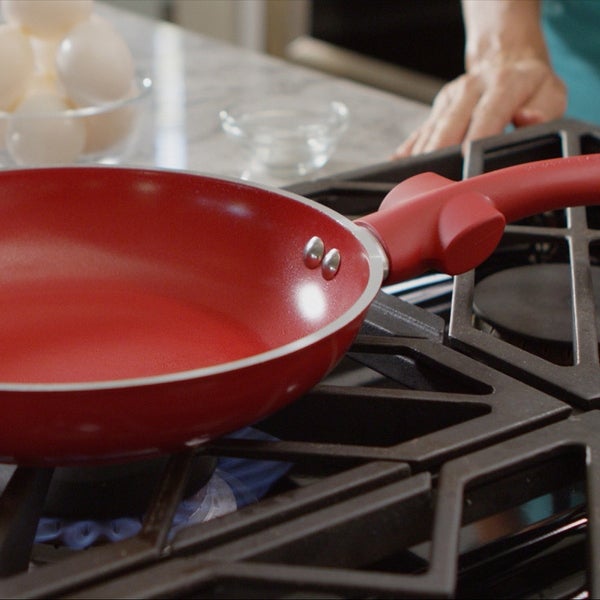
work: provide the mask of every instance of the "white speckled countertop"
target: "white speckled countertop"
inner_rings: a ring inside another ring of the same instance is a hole
[[[153,80],[152,100],[136,150],[127,160],[128,164],[190,170],[230,177],[241,177],[247,166],[247,159],[233,141],[220,128],[218,111],[241,95],[285,91],[311,98],[328,98],[340,100],[348,106],[351,115],[349,126],[330,163],[309,177],[314,178],[386,161],[397,145],[427,115],[427,106],[352,82],[293,65],[285,61],[237,47],[186,30],[170,23],[156,21],[97,2],[96,11],[114,24],[126,39],[137,63]],[[294,181],[260,176],[262,182],[272,185],[285,185]]]

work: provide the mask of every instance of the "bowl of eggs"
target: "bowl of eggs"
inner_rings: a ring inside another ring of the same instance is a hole
[[[152,81],[137,70],[127,44],[110,22],[94,13],[94,0],[1,0],[0,5],[0,56],[3,66],[0,70],[0,168],[93,163],[115,164],[123,160],[132,149],[136,140],[141,117],[151,92]]]

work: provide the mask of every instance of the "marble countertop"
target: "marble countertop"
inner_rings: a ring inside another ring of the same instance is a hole
[[[189,170],[229,177],[240,177],[278,186],[293,183],[300,179],[276,179],[268,175],[247,174],[248,159],[241,149],[220,128],[219,111],[240,96],[248,94],[283,92],[304,96],[307,101],[324,98],[340,100],[348,106],[350,114],[349,126],[334,155],[324,167],[307,177],[320,177],[385,161],[404,137],[424,119],[428,111],[427,106],[347,80],[337,78],[266,55],[236,47],[166,22],[154,20],[98,2],[95,11],[111,21],[124,37],[132,52],[138,68],[144,71],[153,81],[152,95],[135,151],[127,159],[127,164]]]

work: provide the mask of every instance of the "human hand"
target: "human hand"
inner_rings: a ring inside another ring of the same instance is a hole
[[[500,133],[511,123],[517,127],[548,121],[562,116],[566,108],[567,92],[565,86],[551,68],[547,61],[536,57],[511,58],[491,64],[486,62],[479,64],[469,72],[446,84],[436,97],[427,120],[409,136],[396,150],[394,158],[424,153],[452,145],[461,144],[465,145],[472,140]]]

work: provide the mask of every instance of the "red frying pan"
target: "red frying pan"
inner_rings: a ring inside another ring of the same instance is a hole
[[[210,439],[256,421],[287,404],[316,384],[341,358],[355,337],[370,303],[381,286],[433,267],[454,274],[474,268],[492,252],[503,232],[505,222],[566,205],[597,203],[600,180],[600,156],[587,156],[521,165],[456,183],[433,174],[423,174],[402,183],[387,196],[379,212],[353,223],[314,202],[282,191],[189,173],[106,167],[83,167],[3,171],[0,175],[0,460],[24,464],[53,465],[131,460],[199,445]]]

